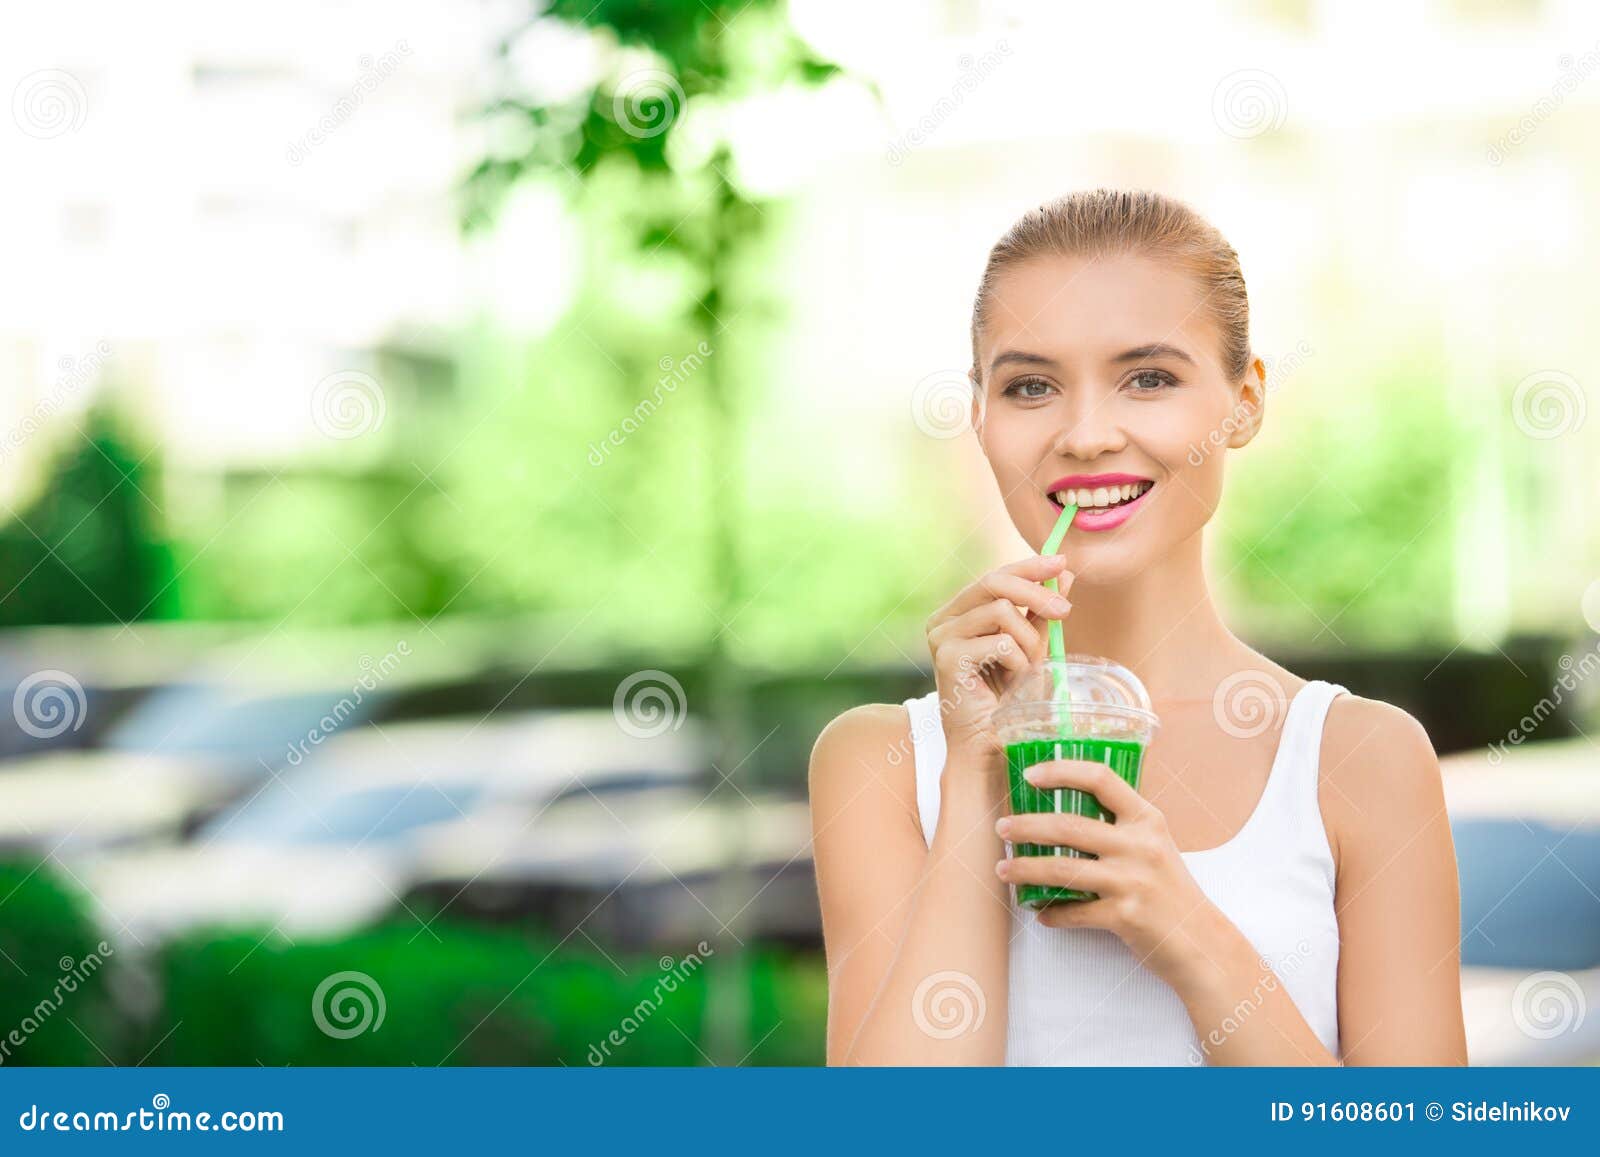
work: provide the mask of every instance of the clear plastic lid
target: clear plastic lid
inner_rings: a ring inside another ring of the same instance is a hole
[[[1050,727],[1063,717],[1056,688],[1063,686],[1074,735],[1151,737],[1159,722],[1143,683],[1127,668],[1106,658],[1072,653],[1060,660],[1045,659],[1021,675],[1001,696],[991,722],[1004,739],[1010,732]]]

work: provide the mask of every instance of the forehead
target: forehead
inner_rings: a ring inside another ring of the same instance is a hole
[[[1066,362],[1108,357],[1137,346],[1163,341],[1184,348],[1197,362],[1215,360],[1216,332],[1198,280],[1186,270],[1145,256],[1122,254],[1091,258],[1047,256],[1033,258],[1004,272],[989,299],[981,354],[985,365],[999,350],[1021,349]]]

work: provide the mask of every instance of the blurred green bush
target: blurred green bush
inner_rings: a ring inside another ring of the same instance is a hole
[[[12,576],[10,593],[0,601],[0,626],[126,622],[138,619],[170,617],[176,612],[176,569],[163,535],[158,505],[165,492],[150,453],[139,452],[123,418],[104,407],[87,414],[82,429],[44,464],[35,494],[0,523],[0,573]]]
[[[708,995],[713,982],[738,984],[751,1052],[745,1064],[813,1065],[822,1062],[826,1000],[825,974],[821,959],[757,947],[736,956],[714,951],[692,966],[685,952],[668,961],[651,956],[608,955],[544,934],[435,921],[431,936],[408,919],[326,942],[290,944],[249,934],[191,937],[168,946],[159,965],[164,1008],[148,1029],[149,1064],[252,1065],[701,1065],[712,1051],[705,1032]],[[336,984],[317,1002],[318,987],[339,974],[361,974]],[[329,1005],[341,987],[352,995],[342,1006]],[[668,991],[659,982],[668,974],[675,976]]]
[[[0,863],[0,973],[5,979],[0,982],[0,1065],[98,1065],[110,1059],[126,1036],[114,1017],[109,980],[116,959],[86,914],[81,900],[38,864]]]

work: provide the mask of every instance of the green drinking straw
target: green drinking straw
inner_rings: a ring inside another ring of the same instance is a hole
[[[1056,716],[1060,738],[1069,738],[1072,728],[1070,708],[1068,704],[1069,690],[1064,679],[1056,680],[1053,675],[1052,697],[1057,705]],[[1078,506],[1068,504],[1063,511],[1044,544],[1041,553],[1046,556],[1056,554],[1078,510]],[[1059,619],[1050,619],[1047,625],[1049,656],[1051,660],[1060,662],[1065,660],[1063,624]],[[1059,593],[1058,579],[1052,578],[1045,581],[1043,585],[1052,591]]]

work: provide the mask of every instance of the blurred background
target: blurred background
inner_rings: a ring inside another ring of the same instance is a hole
[[[822,0],[290,3],[248,10],[67,1],[3,18],[0,209],[0,495],[0,993],[0,1064],[820,1064],[826,996],[805,797],[806,758],[820,726],[845,707],[929,690],[923,619],[978,571],[1024,553],[965,423],[969,308],[987,248],[1024,209],[1079,186],[1154,186],[1193,202],[1240,250],[1273,395],[1264,434],[1241,453],[1208,544],[1233,627],[1292,670],[1400,704],[1424,721],[1443,759],[1462,875],[1463,988],[1475,1063],[1593,1063],[1600,1050],[1600,561],[1596,317],[1600,15],[1579,0],[1245,0],[1216,6]]]

